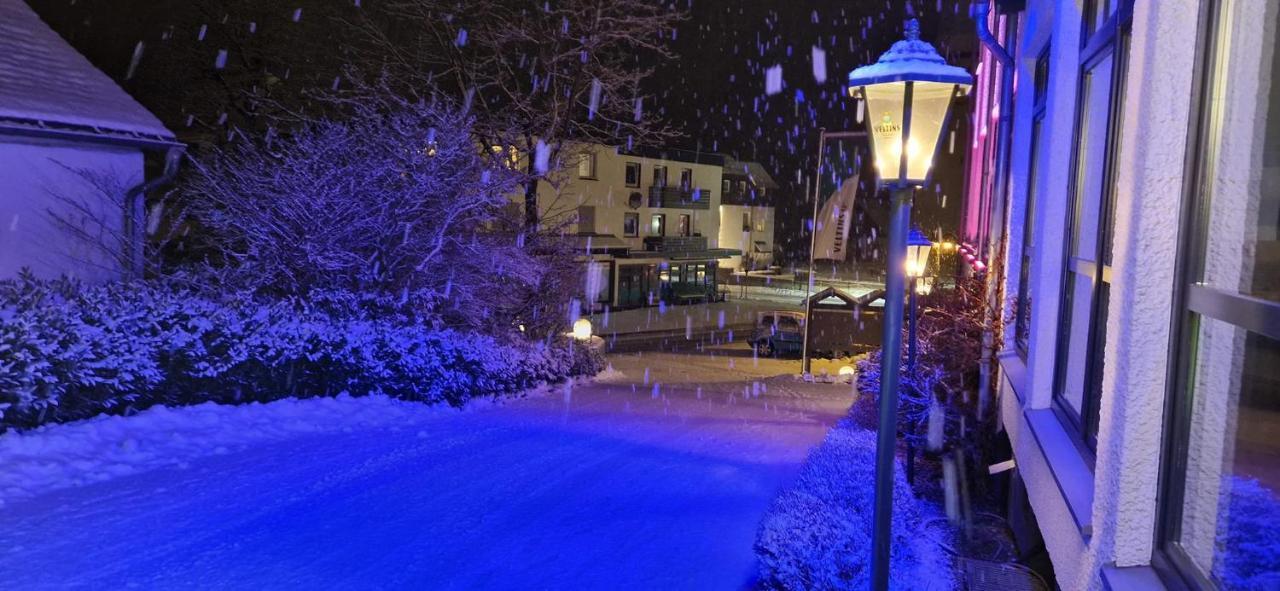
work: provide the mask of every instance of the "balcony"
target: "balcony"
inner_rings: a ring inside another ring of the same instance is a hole
[[[658,237],[650,236],[643,239],[645,251],[670,253],[677,252],[703,251],[707,249],[707,238],[702,236],[674,236]]]
[[[711,198],[711,191],[704,189],[691,189],[678,186],[655,186],[650,187],[648,206],[652,208],[671,208],[701,210],[710,210]]]

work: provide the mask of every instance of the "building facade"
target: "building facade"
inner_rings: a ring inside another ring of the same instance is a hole
[[[540,217],[545,227],[560,227],[567,234],[575,236],[587,267],[585,294],[591,308],[628,308],[670,303],[688,303],[714,300],[720,296],[716,276],[718,268],[740,261],[745,250],[739,247],[744,235],[738,225],[740,215],[726,222],[723,206],[726,158],[720,155],[670,150],[624,152],[605,145],[589,145],[576,148],[569,164],[552,183],[541,183],[538,196]],[[773,241],[773,208],[748,207],[756,217],[748,237],[756,252],[772,253]],[[737,204],[738,186],[733,184],[729,207],[744,207]],[[728,246],[721,240],[728,235]]]
[[[1031,546],[1039,532],[1061,589],[1280,589],[1280,374],[1280,3],[1275,0],[1031,0],[994,3],[986,26],[1011,57],[1012,100],[1002,105],[1000,49],[989,48],[978,73],[964,236],[991,276],[1003,326],[995,387],[1002,425],[1009,435],[1017,466],[1012,499],[1025,498],[1033,516],[1018,533]],[[1011,132],[1006,158],[998,158],[1001,123]]]
[[[722,262],[722,267],[734,271],[747,272],[766,269],[774,265],[774,215],[779,186],[759,163],[742,161],[726,158],[721,184],[720,225],[719,243],[721,247],[737,250],[742,252]]]
[[[128,268],[141,265],[144,219],[142,198],[148,186],[144,168],[146,154],[173,153],[168,162],[176,166],[179,145],[167,128],[47,26],[22,0],[0,0],[0,278],[10,278],[25,268],[44,278],[67,275],[91,281],[119,279]]]

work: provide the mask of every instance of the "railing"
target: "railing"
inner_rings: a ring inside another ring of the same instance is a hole
[[[707,238],[703,236],[667,236],[665,237],[644,237],[643,242],[646,251],[667,252],[686,252],[707,250]]]
[[[649,207],[662,208],[697,209],[704,210],[710,209],[711,199],[711,191],[704,189],[690,189],[678,186],[652,186],[649,193]]]

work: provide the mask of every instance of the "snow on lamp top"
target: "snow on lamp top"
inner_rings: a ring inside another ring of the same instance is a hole
[[[855,69],[849,74],[847,91],[850,96],[864,100],[866,104],[868,128],[879,185],[910,186],[924,186],[928,183],[934,160],[953,97],[967,92],[973,78],[964,68],[948,65],[929,43],[920,40],[918,22],[913,19],[906,23],[905,39],[897,42],[873,64]]]
[[[898,41],[873,64],[857,68],[848,74],[848,85],[851,94],[854,88],[868,85],[904,81],[933,82],[962,85],[965,92],[973,82],[973,76],[963,68],[947,64],[931,44],[920,39],[919,22],[915,19],[909,19],[905,26],[905,39]]]

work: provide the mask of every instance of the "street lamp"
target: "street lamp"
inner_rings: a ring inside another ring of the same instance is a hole
[[[918,229],[913,227],[907,238],[905,272],[910,281],[909,288],[908,357],[907,366],[909,370],[914,370],[917,348],[917,295],[918,291],[917,282],[926,272],[932,242]]]
[[[864,101],[879,186],[892,189],[882,349],[878,436],[877,444],[872,574],[873,589],[884,591],[888,589],[894,452],[896,441],[896,414],[901,348],[902,306],[907,255],[907,235],[912,195],[915,187],[927,185],[953,99],[968,92],[973,77],[962,68],[948,65],[930,44],[919,39],[919,23],[912,18],[905,25],[905,39],[897,42],[874,64],[857,68],[848,75],[848,96]]]

